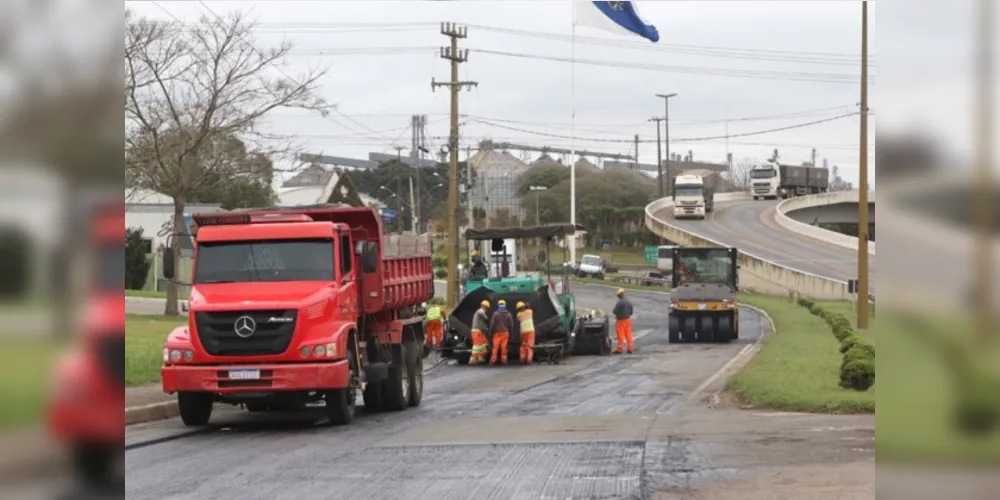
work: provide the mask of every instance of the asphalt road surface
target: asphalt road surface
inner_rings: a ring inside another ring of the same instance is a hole
[[[764,335],[766,322],[756,311],[742,310],[740,339],[729,345],[670,345],[666,342],[664,295],[630,291],[637,313],[634,319],[637,349],[636,355],[575,357],[560,365],[475,367],[428,363],[422,407],[397,413],[360,415],[352,425],[340,428],[327,427],[315,414],[267,415],[218,411],[211,427],[199,435],[177,436],[186,431],[176,419],[126,429],[126,494],[129,499],[298,499],[302,498],[373,499],[598,499],[687,498],[699,491],[711,492],[713,498],[773,498],[774,488],[755,492],[746,482],[786,467],[821,466],[825,472],[873,460],[874,422],[839,419],[826,416],[791,419],[775,415],[708,409],[700,397],[721,385],[720,371],[737,355],[744,354]],[[831,475],[823,484],[803,485],[792,498],[850,497],[868,487]],[[609,309],[614,289],[597,285],[574,285],[580,306]],[[812,472],[798,475],[814,483],[819,476]],[[781,488],[796,482],[787,478]]]
[[[741,200],[716,204],[716,210],[704,220],[673,220],[672,210],[664,210],[655,215],[662,220],[670,220],[672,224],[692,233],[738,248],[744,252],[784,266],[817,275],[843,281],[857,278],[857,251],[826,243],[788,231],[777,224],[774,219],[778,201],[767,201]],[[869,270],[873,278],[875,270],[875,256],[869,256]]]

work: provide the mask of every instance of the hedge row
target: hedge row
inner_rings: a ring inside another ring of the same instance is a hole
[[[844,356],[840,369],[840,386],[844,388],[862,392],[869,390],[875,384],[875,349],[873,344],[856,335],[849,319],[842,314],[825,310],[822,306],[809,299],[799,298],[797,303],[825,321],[830,327],[833,334],[840,343],[840,353]]]

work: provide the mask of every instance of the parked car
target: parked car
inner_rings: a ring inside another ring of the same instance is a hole
[[[667,282],[666,278],[661,272],[651,271],[646,273],[641,280],[641,284],[644,286],[666,286]]]

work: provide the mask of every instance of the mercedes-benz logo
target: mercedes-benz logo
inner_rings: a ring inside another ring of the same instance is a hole
[[[234,330],[237,335],[242,338],[248,338],[254,334],[256,329],[256,323],[253,318],[246,316],[241,316],[234,322]]]

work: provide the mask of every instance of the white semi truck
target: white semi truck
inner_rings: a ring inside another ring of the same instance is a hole
[[[685,171],[674,178],[672,193],[674,204],[674,218],[690,218],[703,219],[714,210],[714,195],[718,177],[717,172],[705,170]]]
[[[798,166],[788,165],[782,165],[772,160],[756,166],[750,171],[751,191],[754,201],[762,198],[769,199],[788,198],[794,196],[823,193],[829,191],[829,171],[824,168],[807,165]]]

